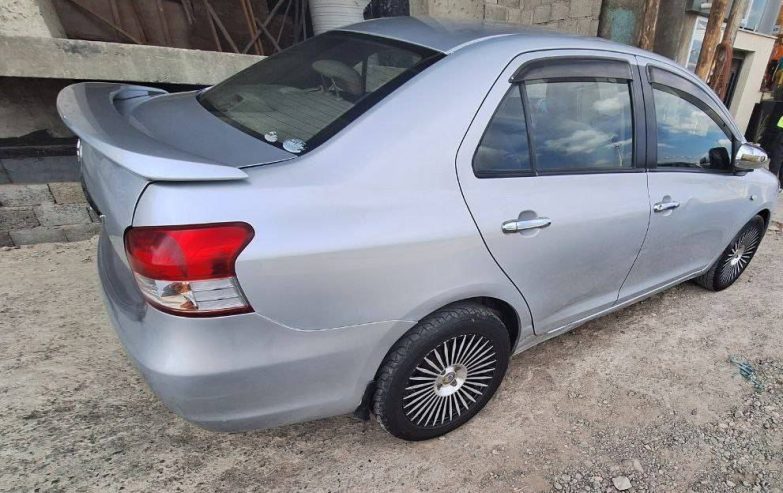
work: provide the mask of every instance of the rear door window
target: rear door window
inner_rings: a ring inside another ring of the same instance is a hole
[[[535,156],[536,169],[541,172],[633,168],[633,119],[629,81],[609,79],[586,79],[582,80],[538,80],[525,83],[531,123],[530,133]]]
[[[318,36],[261,61],[236,75],[202,93],[198,99],[205,108],[226,122],[245,132],[294,154],[307,152],[326,140],[402,84],[443,56],[438,52],[414,45],[365,35],[335,32]]]
[[[529,172],[531,170],[526,122],[523,107],[520,86],[514,84],[506,94],[488,125],[474,156],[473,164],[474,170],[477,175]]]

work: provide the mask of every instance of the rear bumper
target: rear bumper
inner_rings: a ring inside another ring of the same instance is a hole
[[[257,314],[248,314],[214,318],[184,318],[163,313],[144,304],[127,267],[115,252],[106,236],[102,236],[98,255],[99,271],[107,308],[112,322],[127,352],[155,393],[170,409],[189,421],[208,429],[219,431],[237,431],[264,428],[353,412],[359,405],[366,387],[372,379],[388,349],[413,323],[409,322],[383,322],[325,330],[301,331],[282,326]]]

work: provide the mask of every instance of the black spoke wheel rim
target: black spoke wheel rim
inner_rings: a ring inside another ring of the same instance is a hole
[[[410,422],[420,428],[434,428],[449,424],[473,408],[484,396],[495,376],[497,365],[497,351],[492,341],[484,336],[472,334],[453,337],[441,343],[429,352],[419,363],[409,377],[403,396],[402,406],[405,415]]]

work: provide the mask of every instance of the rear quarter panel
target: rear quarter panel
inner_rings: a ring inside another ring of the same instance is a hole
[[[291,162],[246,169],[249,179],[236,182],[195,184],[153,182],[140,199],[133,225],[154,225],[232,221],[248,221],[256,231],[254,240],[239,257],[236,270],[243,289],[256,312],[285,326],[303,330],[323,329],[393,320],[416,321],[444,304],[469,297],[490,296],[502,299],[514,306],[521,321],[520,339],[531,332],[532,324],[523,298],[492,260],[467,209],[457,183],[455,164],[456,150],[483,98],[511,57],[506,51],[473,53],[470,47],[443,59],[389,96],[321,147]]]

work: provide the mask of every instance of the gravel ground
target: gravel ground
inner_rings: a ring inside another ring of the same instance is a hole
[[[0,491],[255,491],[259,490],[470,491],[616,491],[630,485],[632,491],[783,491],[783,325],[779,310],[783,288],[783,226],[774,222],[753,263],[734,288],[713,294],[687,283],[543,344],[515,358],[498,394],[471,423],[441,439],[409,444],[386,435],[375,422],[364,423],[345,416],[248,434],[216,434],[199,429],[174,416],[156,400],[125,356],[103,313],[94,263],[95,242],[41,245],[0,252]]]

